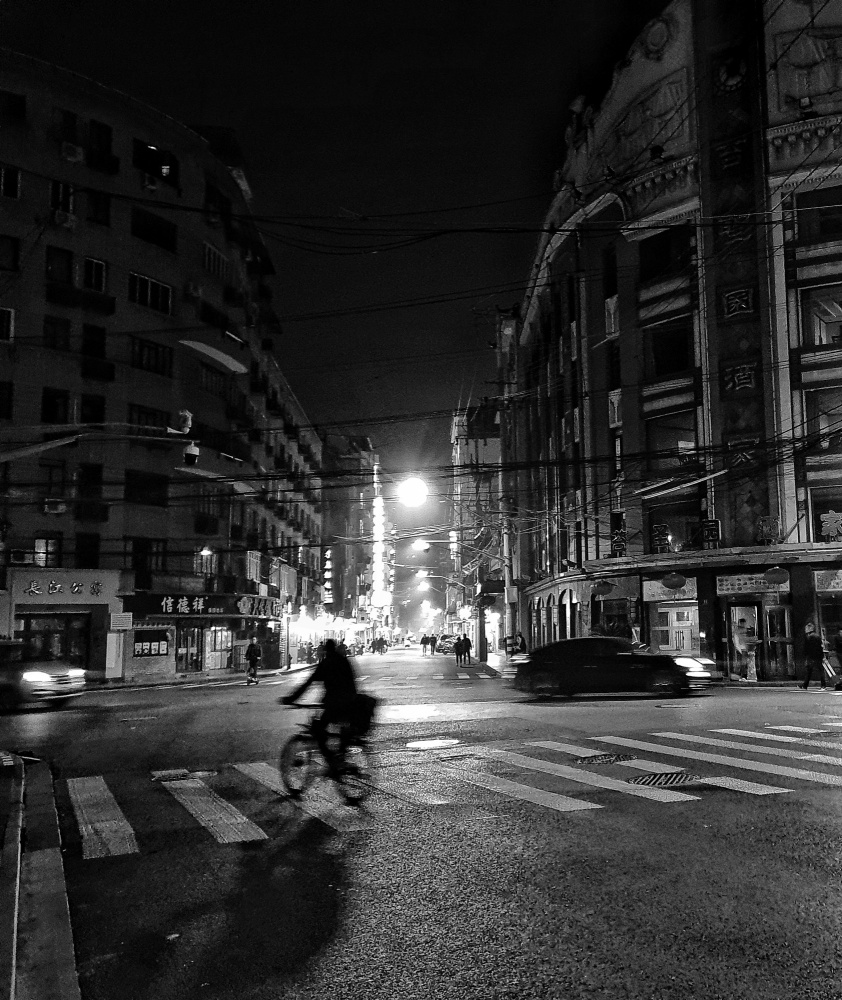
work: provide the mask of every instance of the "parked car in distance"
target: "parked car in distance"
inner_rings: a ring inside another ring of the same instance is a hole
[[[63,704],[83,693],[85,688],[85,671],[61,660],[43,660],[30,657],[27,645],[22,641],[10,639],[0,639],[0,711],[12,711],[26,704],[43,703]]]
[[[454,652],[454,646],[457,636],[453,635],[443,634],[437,638],[436,652],[447,654],[450,654]]]
[[[703,689],[710,683],[711,675],[703,662],[691,656],[678,656],[644,651],[628,639],[592,636],[558,641],[511,658],[516,669],[513,685],[518,690],[537,695],[620,692],[639,692],[680,695]]]

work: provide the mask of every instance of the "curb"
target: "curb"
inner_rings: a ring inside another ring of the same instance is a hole
[[[226,672],[208,676],[201,673],[193,674],[181,674],[170,677],[145,681],[141,680],[128,682],[120,680],[89,682],[85,689],[84,694],[100,691],[116,691],[142,688],[175,687],[185,684],[217,685],[241,678],[245,683],[246,672]],[[258,673],[260,678],[276,676],[284,676],[314,668],[316,664],[304,664],[287,669],[279,668]]]
[[[14,774],[10,795],[9,813],[4,833],[2,853],[0,857],[0,1000],[14,1000],[16,989],[17,935],[20,899],[20,888],[23,847],[22,843],[23,833],[25,774],[24,762],[20,757],[14,756]]]

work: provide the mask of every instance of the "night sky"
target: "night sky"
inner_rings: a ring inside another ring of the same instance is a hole
[[[660,0],[516,0],[426,3],[300,0],[1,0],[0,44],[70,68],[146,101],[188,124],[217,124],[236,128],[262,229],[277,269],[280,298],[275,303],[286,330],[278,360],[315,425],[371,435],[387,470],[429,472],[449,459],[449,412],[467,400],[495,394],[492,348],[496,307],[508,307],[520,300],[551,193],[552,172],[561,165],[568,104],[580,92],[598,104],[610,83],[611,71],[645,23],[666,5]],[[497,226],[516,226],[524,231],[504,235],[486,231]]]

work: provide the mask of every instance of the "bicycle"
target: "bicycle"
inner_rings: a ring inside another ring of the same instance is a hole
[[[280,751],[279,769],[283,783],[290,797],[296,799],[301,797],[319,776],[325,776],[329,773],[327,763],[318,745],[312,726],[320,716],[317,712],[294,734],[285,742]],[[345,731],[345,750],[342,754],[342,734],[338,727],[331,726],[328,732],[328,741],[337,764],[337,773],[332,779],[348,805],[360,805],[374,789],[371,782],[367,742],[364,738]],[[289,707],[306,708],[313,706],[295,705]]]

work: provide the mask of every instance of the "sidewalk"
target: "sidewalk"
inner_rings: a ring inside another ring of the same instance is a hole
[[[86,693],[99,690],[116,690],[143,687],[177,686],[183,684],[211,684],[228,682],[239,679],[245,686],[246,676],[244,671],[215,671],[209,674],[201,671],[156,678],[131,680],[117,679],[104,680],[88,679]],[[275,676],[283,676],[314,669],[315,664],[294,664],[290,669],[279,669],[258,670],[258,679]]]

